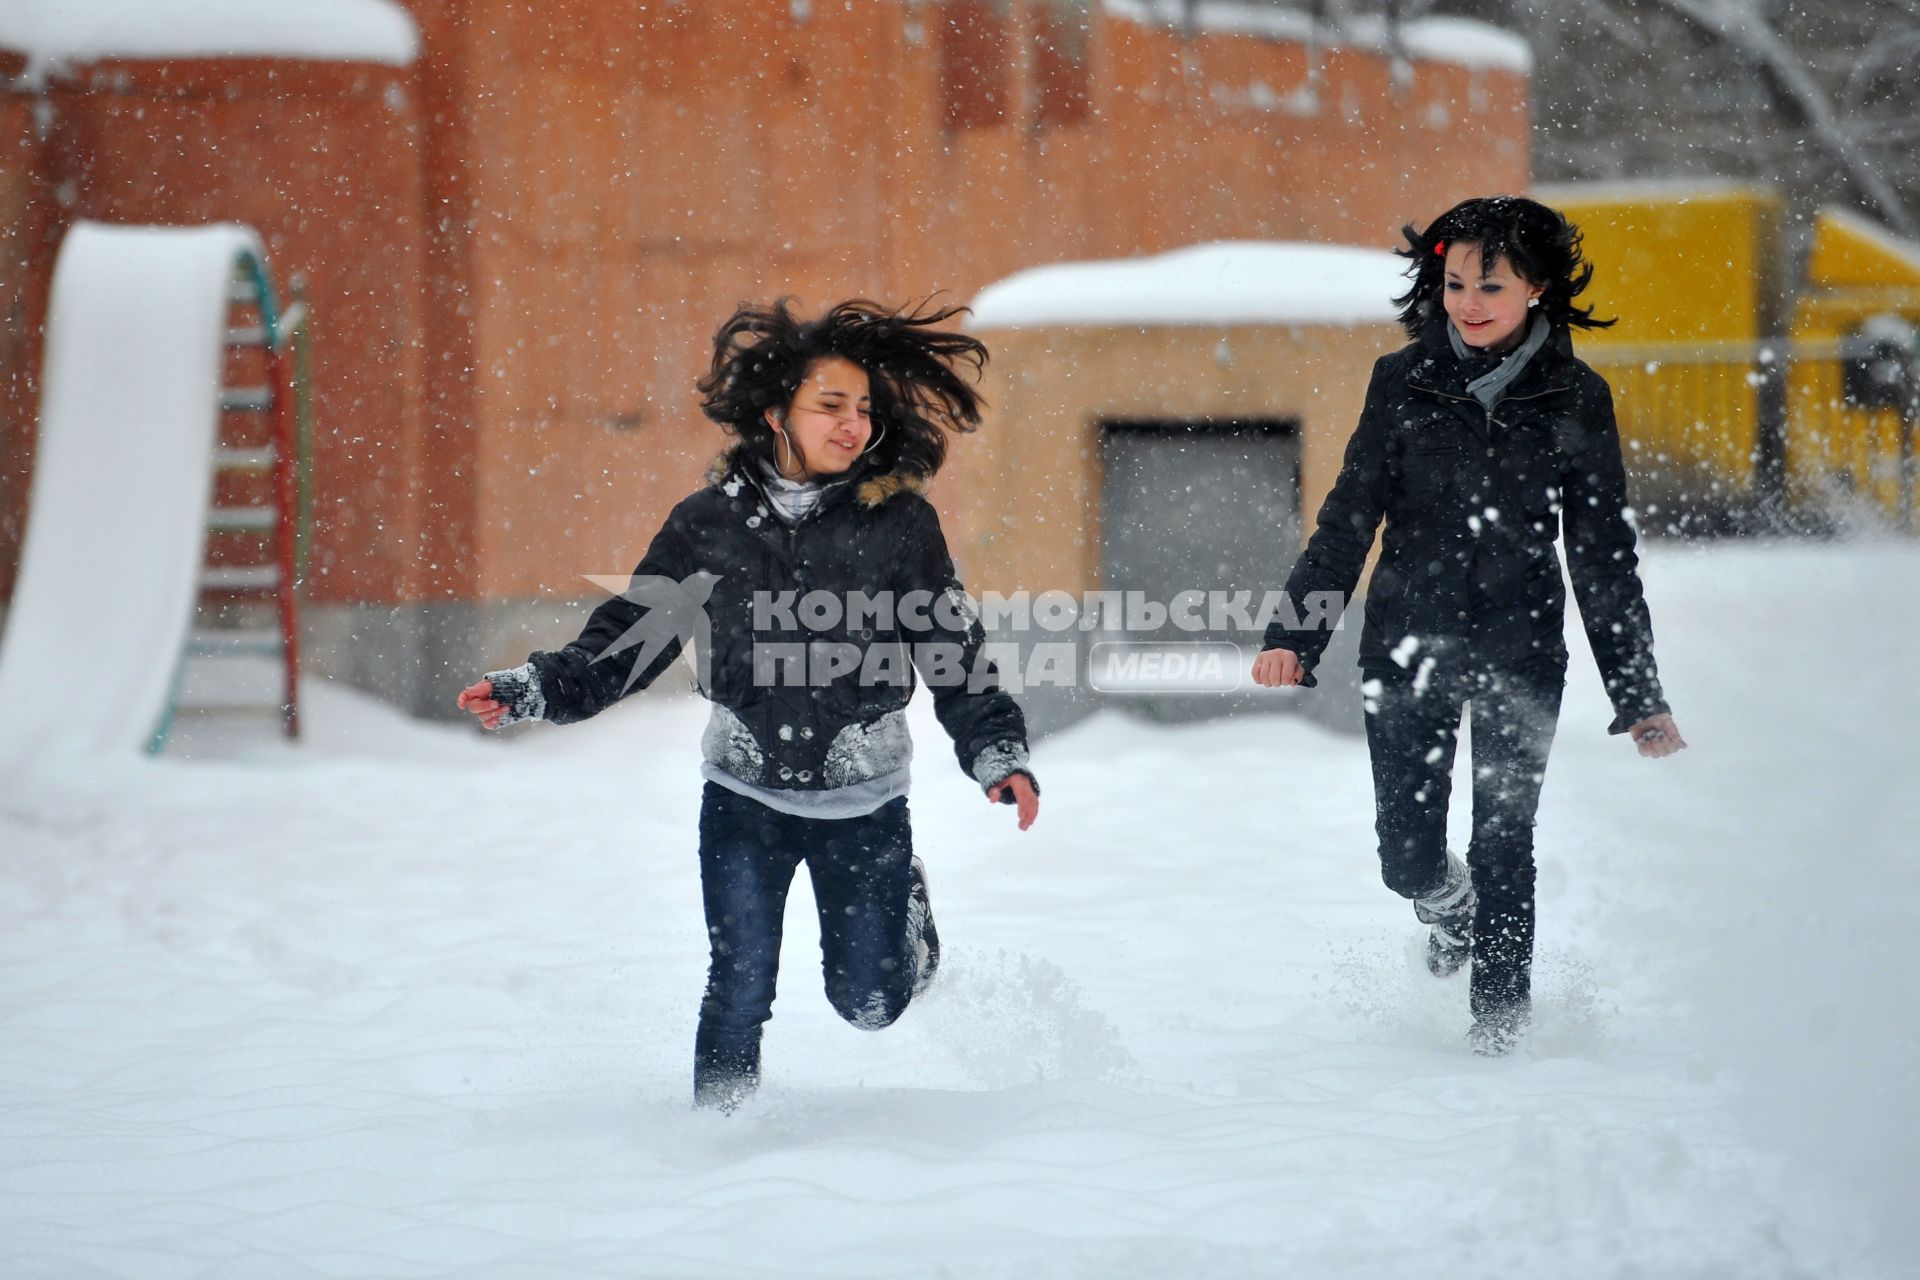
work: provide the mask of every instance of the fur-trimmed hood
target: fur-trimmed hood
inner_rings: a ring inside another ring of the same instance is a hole
[[[863,507],[876,508],[902,492],[924,496],[930,482],[930,477],[896,470],[882,473],[875,473],[863,467],[852,475],[827,482],[829,488],[845,483],[854,483],[854,498]],[[747,464],[751,460],[743,443],[735,442],[719,453],[707,469],[706,480],[711,487],[721,487],[732,473],[738,470],[757,486],[760,479]]]

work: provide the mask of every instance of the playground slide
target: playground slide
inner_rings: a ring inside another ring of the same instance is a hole
[[[178,229],[80,224],[68,233],[56,266],[48,318],[41,416],[21,570],[0,643],[0,769],[50,754],[130,753],[145,747],[161,717],[192,618],[203,554],[227,335],[230,284],[239,255],[262,253],[254,232],[232,224]]]

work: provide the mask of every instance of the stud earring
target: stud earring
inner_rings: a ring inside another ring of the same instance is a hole
[[[1539,298],[1537,296],[1529,298],[1527,305],[1530,308],[1536,308],[1539,304]]]

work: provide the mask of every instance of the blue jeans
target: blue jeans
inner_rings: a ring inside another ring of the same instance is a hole
[[[817,905],[826,994],[836,1011],[854,1026],[877,1030],[893,1023],[908,1006],[917,972],[908,925],[911,835],[906,797],[897,797],[869,815],[847,819],[813,819],[784,814],[709,782],[704,789],[700,823],[700,855],[703,895],[711,948],[709,975],[696,1037],[695,1100],[728,1107],[758,1084],[762,1030],[774,1002],[785,906],[791,880],[802,861],[807,864]]]
[[[1472,836],[1466,856],[1477,898],[1474,920],[1470,1001],[1475,1016],[1528,1005],[1535,929],[1534,825],[1565,680],[1564,661],[1542,656],[1510,666],[1445,673],[1366,672],[1379,686],[1367,699],[1366,726],[1376,793],[1376,833],[1384,882],[1403,897],[1420,897],[1441,888],[1447,871],[1447,827],[1453,765],[1464,705],[1470,704],[1472,735]]]

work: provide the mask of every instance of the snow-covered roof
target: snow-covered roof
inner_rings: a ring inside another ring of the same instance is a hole
[[[1463,18],[1435,16],[1418,19],[1401,25],[1400,34],[1403,46],[1408,55],[1416,59],[1530,74],[1533,68],[1533,55],[1530,47],[1520,35],[1485,23]],[[1384,43],[1384,30],[1376,39]],[[1379,19],[1365,19],[1370,26]]]
[[[55,66],[113,58],[146,60],[199,57],[287,58],[410,65],[419,53],[418,33],[410,14],[393,0],[0,0],[0,46],[29,56],[28,80],[37,81]]]
[[[1870,243],[1889,256],[1910,264],[1920,263],[1920,243],[1898,235],[1879,222],[1853,210],[1829,205],[1817,210],[1816,225],[1823,222],[1831,223]]]
[[[1551,205],[1562,202],[1586,205],[1603,204],[1637,204],[1649,201],[1770,198],[1778,193],[1769,184],[1737,179],[1679,176],[1630,179],[1606,179],[1537,184],[1532,191],[1534,198]]]
[[[1069,326],[1154,326],[1268,324],[1366,324],[1395,322],[1392,296],[1405,291],[1404,261],[1387,251],[1335,245],[1282,242],[1222,242],[1184,248],[1156,256],[1135,259],[1063,263],[1023,271],[985,288],[972,303],[974,330]]]
[[[1816,214],[1814,243],[1808,258],[1807,277],[1813,285],[1836,287],[1914,287],[1920,284],[1920,242],[1897,235],[1878,222],[1855,211],[1834,206],[1824,206]]]
[[[1192,23],[1201,32],[1255,35],[1271,39],[1386,51],[1386,23],[1375,15],[1358,15],[1344,21],[1338,30],[1319,25],[1308,13],[1223,0],[1202,0],[1193,6]],[[1485,23],[1450,17],[1428,17],[1401,24],[1399,29],[1403,50],[1411,58],[1529,74],[1533,66],[1532,50],[1519,35]],[[1185,0],[1103,0],[1107,13],[1146,24],[1177,25],[1187,21]]]

